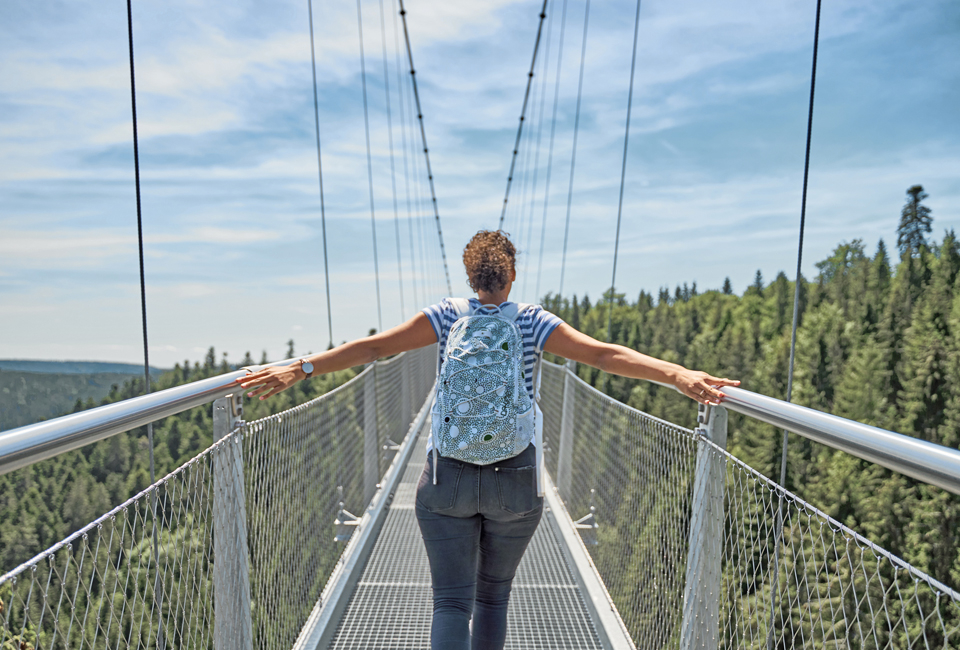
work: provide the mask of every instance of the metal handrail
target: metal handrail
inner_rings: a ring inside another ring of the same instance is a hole
[[[726,387],[721,389],[724,396],[722,403],[725,408],[773,425],[919,480],[960,495],[960,451],[898,433],[886,430],[748,391],[742,388]]]
[[[72,414],[0,433],[0,475],[77,448],[207,403],[224,396],[242,390],[235,381],[249,373],[244,369]],[[300,359],[288,359],[252,368],[289,365]]]
[[[741,388],[727,387],[722,389],[724,407],[848,453],[956,494],[960,494],[960,451],[755,393]],[[246,369],[230,373],[0,433],[0,475],[8,472],[209,402],[239,390],[235,380],[246,375]],[[269,364],[275,366],[292,364],[298,359],[290,359]]]
[[[725,408],[789,431],[905,475],[960,495],[960,451],[902,434],[872,426],[735,387],[725,387],[720,389],[724,396],[722,404]],[[655,381],[653,383],[681,392],[673,385]],[[596,391],[591,385],[582,382],[588,387]]]

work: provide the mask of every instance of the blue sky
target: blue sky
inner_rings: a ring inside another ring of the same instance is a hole
[[[306,2],[149,1],[133,2],[151,363],[162,366],[200,357],[210,344],[238,359],[246,350],[279,359],[291,337],[300,352],[325,348],[327,332]],[[727,275],[740,292],[760,269],[767,280],[795,268],[815,1],[711,3],[704,0],[644,0],[642,13],[617,286],[629,295],[686,282],[716,289]],[[0,16],[0,358],[130,360],[142,358],[125,3],[4,1]],[[905,189],[920,182],[930,194],[935,239],[960,223],[960,5],[952,0],[826,0],[823,9],[804,262],[807,276],[838,242],[862,237],[871,252],[881,236],[892,247]],[[474,231],[497,224],[541,4],[533,0],[468,3],[408,0],[408,18],[454,292],[467,293],[459,252]],[[333,339],[339,343],[377,326],[356,6],[353,2],[318,0],[314,5],[333,312]],[[591,11],[564,292],[599,296],[610,283],[635,3],[594,0]],[[421,158],[401,153],[414,137],[408,103],[402,127],[394,35],[395,2],[384,0],[404,301],[401,309],[378,1],[363,1],[363,16],[383,320],[388,327],[446,292]],[[506,224],[522,252],[516,298],[534,302],[562,0],[551,0],[543,45],[548,70],[539,69]],[[540,293],[558,289],[584,8],[584,0],[568,0]],[[547,102],[539,121],[544,77]],[[540,163],[533,197],[534,160]]]

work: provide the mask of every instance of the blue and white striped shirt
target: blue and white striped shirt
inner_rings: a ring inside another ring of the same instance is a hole
[[[531,399],[535,399],[533,382],[534,368],[537,358],[550,335],[563,321],[555,315],[538,305],[529,307],[515,319],[524,341],[524,370],[526,381],[526,387]],[[447,339],[451,327],[460,315],[456,308],[446,297],[439,303],[422,310],[429,320],[438,339],[440,358],[444,358]],[[478,299],[472,297],[469,301],[474,314],[486,314],[497,313],[498,309],[511,303],[504,302],[498,307],[481,305]]]

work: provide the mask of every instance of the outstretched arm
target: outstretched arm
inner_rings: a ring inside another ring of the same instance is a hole
[[[335,348],[305,358],[315,366],[312,377],[364,364],[405,351],[427,346],[438,341],[427,315],[421,312],[404,323],[380,333],[343,344]],[[259,396],[264,399],[284,390],[307,377],[298,362],[288,366],[264,368],[236,381],[245,389],[255,387],[250,396]]]
[[[648,356],[623,346],[604,343],[582,333],[564,322],[552,332],[544,347],[545,351],[592,366],[613,374],[669,384],[674,386],[683,394],[703,404],[718,404],[722,396],[718,388],[724,386],[738,386],[740,381],[715,377],[701,371],[689,370],[679,365]]]

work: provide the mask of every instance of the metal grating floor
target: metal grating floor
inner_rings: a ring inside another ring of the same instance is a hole
[[[333,650],[414,650],[429,649],[432,606],[429,567],[414,511],[415,490],[426,454],[426,435],[421,435],[396,492],[378,539],[329,647]],[[514,583],[508,615],[507,650],[532,650],[601,649],[601,645],[572,573],[547,518],[553,513],[546,512],[520,565]]]

